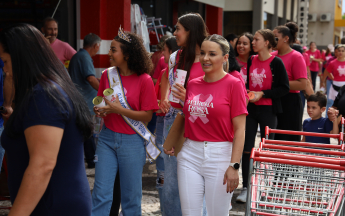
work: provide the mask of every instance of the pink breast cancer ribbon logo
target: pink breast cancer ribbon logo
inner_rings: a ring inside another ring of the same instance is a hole
[[[199,95],[194,96],[192,100],[192,101],[187,102],[189,103],[190,116],[189,119],[193,124],[198,118],[205,124],[209,122],[209,120],[206,115],[206,114],[210,114],[208,112],[208,108],[211,107],[213,107],[213,103],[211,103],[213,99],[213,95],[209,94],[205,96],[203,94],[199,94]]]
[[[258,73],[258,68],[257,68],[253,70],[253,74],[251,76],[252,82],[252,86],[255,88],[258,84],[261,89],[263,87],[262,82],[263,82],[263,78],[266,77],[265,74],[265,69],[262,69],[261,73]]]
[[[339,73],[339,76],[345,76],[345,65],[344,67],[338,66],[338,69],[337,69]]]
[[[240,73],[246,84],[247,80],[247,75],[245,74],[247,69],[244,67],[242,67],[240,71]]]

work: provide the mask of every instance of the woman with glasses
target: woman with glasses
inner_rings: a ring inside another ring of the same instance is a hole
[[[289,80],[290,92],[282,98],[282,102],[283,112],[277,115],[278,121],[277,128],[285,130],[301,131],[302,127],[302,118],[303,114],[301,97],[299,92],[307,87],[307,70],[305,62],[302,54],[292,49],[290,45],[296,41],[296,35],[298,31],[298,28],[296,24],[292,22],[290,22],[284,25],[276,27],[273,31],[277,42],[276,51],[271,54],[282,59],[286,69],[288,76]],[[275,139],[281,140],[294,141],[300,141],[302,137],[295,135],[276,134]],[[278,74],[281,71],[277,71]]]

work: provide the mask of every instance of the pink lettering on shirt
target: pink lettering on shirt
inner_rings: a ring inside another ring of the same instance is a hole
[[[195,141],[213,141],[211,142],[233,141],[234,132],[232,123],[232,119],[237,116],[244,114],[248,114],[246,106],[246,90],[242,81],[228,74],[226,74],[222,79],[212,83],[208,83],[203,80],[203,77],[195,78],[189,82],[186,94],[186,101],[183,110],[185,117],[185,137]]]
[[[209,113],[208,110],[210,107],[213,108],[213,102],[212,104],[213,96],[210,94],[209,94],[205,96],[202,94],[198,94],[200,95],[194,96],[192,100],[187,100],[188,110],[189,111],[191,116],[190,115],[189,119],[193,124],[197,118],[201,118],[200,119],[204,124],[206,124],[210,121],[209,120],[206,115],[210,114]]]

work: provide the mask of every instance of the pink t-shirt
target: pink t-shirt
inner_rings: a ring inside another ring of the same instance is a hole
[[[208,141],[217,142],[228,141],[233,142],[234,132],[232,121],[233,118],[242,114],[248,114],[246,106],[245,88],[242,81],[228,74],[226,74],[222,79],[212,83],[205,82],[202,77],[194,79],[189,82],[186,94],[186,101],[183,110],[185,117],[185,137],[195,141]]]
[[[241,75],[238,71],[234,70],[234,71],[229,72],[229,74],[238,79],[241,80],[244,86],[245,94],[247,100],[249,101],[249,96],[248,96],[246,88],[245,83]]]
[[[135,74],[128,76],[121,76],[122,83],[124,88],[125,96],[129,104],[133,110],[138,111],[146,111],[153,110],[153,112],[159,109],[152,79],[148,74],[143,74],[139,76]],[[124,120],[121,115],[111,113],[107,115],[104,119],[105,126],[111,130],[118,133],[127,134],[134,134],[136,133]],[[108,79],[107,72],[104,72],[101,77],[100,83],[98,91],[97,96],[104,96],[103,91],[108,88],[110,88]]]
[[[327,70],[330,74],[331,72],[334,77],[334,81],[345,81],[345,61],[342,62],[335,59],[328,65]]]
[[[288,76],[289,81],[297,80],[303,78],[307,79],[307,71],[306,64],[304,58],[300,52],[293,50],[291,52],[282,56],[278,55],[278,51],[276,51],[272,53],[271,54],[276,56],[282,59],[283,62]],[[301,91],[295,90],[291,90],[288,92],[293,93],[298,93]],[[310,70],[312,70],[311,67],[310,65]]]
[[[320,59],[322,58],[321,54],[319,50],[314,51],[316,52],[311,52],[311,50],[309,50],[305,52],[309,55],[310,58],[312,56],[316,59]],[[319,62],[313,61],[311,61],[310,70],[310,71],[317,72],[319,71]]]
[[[241,61],[237,58],[236,58],[240,66],[242,66],[241,69],[240,73],[246,85],[247,79],[247,63]]]
[[[187,83],[188,85],[190,81],[201,76],[204,76],[205,74],[205,72],[203,70],[200,62],[196,62],[195,64],[194,62],[190,70],[190,75]],[[177,103],[171,102],[171,106],[178,109],[183,108],[179,103]],[[178,62],[179,56],[179,54],[183,51],[181,50],[180,50],[177,55],[176,62]],[[169,74],[170,73],[166,73],[166,77],[168,78]],[[177,66],[175,66],[174,71],[175,72],[176,72]]]
[[[307,53],[303,53],[303,57],[305,61],[307,67],[309,67],[311,63],[310,62],[310,58],[308,54]]]
[[[166,68],[162,70],[159,76],[155,85],[155,90],[157,98],[157,100],[161,100],[161,79],[165,71],[168,71],[168,68]],[[165,113],[161,112],[155,114],[158,116],[165,116]]]
[[[69,44],[58,39],[57,39],[52,43],[50,44],[57,57],[59,58],[62,63],[65,63],[65,61],[70,60],[76,52]]]
[[[168,63],[167,65],[164,60],[164,56],[162,56],[159,60],[157,64],[153,75],[152,74],[152,78],[157,79],[158,79],[160,75],[162,70],[168,67]]]
[[[267,90],[271,89],[273,79],[271,70],[270,65],[275,56],[271,56],[271,57],[264,61],[261,61],[258,56],[256,54],[252,60],[252,64],[249,70],[249,90],[252,91],[260,91]],[[272,99],[270,98],[261,98],[259,101],[255,102],[255,105],[272,105]]]
[[[237,78],[243,82],[245,85],[245,82],[243,78],[241,73],[235,70],[230,72],[229,73],[229,74]]]

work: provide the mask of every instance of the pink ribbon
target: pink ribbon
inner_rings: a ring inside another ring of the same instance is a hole
[[[209,120],[206,116],[206,114],[197,112],[191,112],[190,115],[189,120],[194,123],[198,117],[201,121],[205,124],[209,122]],[[210,94],[207,99],[203,102],[205,103],[209,103],[212,102],[213,98],[212,94],[211,96]],[[193,102],[196,101],[194,102],[199,102],[200,100],[200,96],[203,94],[199,94],[199,95],[193,97]],[[206,109],[206,107],[201,107],[201,109]]]

